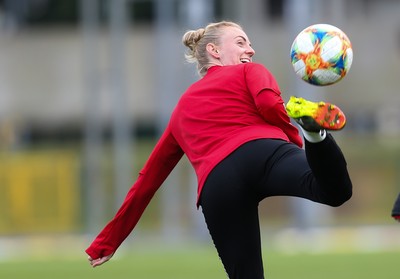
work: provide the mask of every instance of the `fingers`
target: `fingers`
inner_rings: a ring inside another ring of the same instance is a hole
[[[89,255],[88,260],[89,262],[92,267],[96,267],[101,265],[106,262],[110,260],[113,255],[112,253],[111,255],[105,256],[101,258],[96,259],[92,259]]]
[[[102,258],[96,259],[92,260],[94,259],[89,260],[90,264],[93,268],[98,266],[102,264],[108,260],[103,259],[105,258],[104,257]]]

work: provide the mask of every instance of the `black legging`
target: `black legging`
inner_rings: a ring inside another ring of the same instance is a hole
[[[280,140],[266,139],[254,140],[243,145],[215,167],[208,177],[201,194],[200,203],[209,231],[229,278],[233,279],[264,279],[258,211],[258,203],[266,197],[275,196],[295,196],[332,206],[340,206],[352,196],[352,185],[347,170],[346,162],[339,147],[329,133],[324,141],[314,144],[305,142],[305,151],[294,145]]]

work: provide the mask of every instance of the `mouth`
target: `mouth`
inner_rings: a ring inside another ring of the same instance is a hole
[[[251,61],[251,59],[249,58],[241,58],[240,61],[242,63],[250,63]]]

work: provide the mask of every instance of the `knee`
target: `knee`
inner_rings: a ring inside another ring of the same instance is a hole
[[[339,193],[333,194],[335,195],[330,195],[330,196],[329,200],[327,204],[333,207],[338,207],[342,205],[348,201],[352,196],[352,187],[350,183],[347,188]]]
[[[348,201],[351,197],[352,196],[352,192],[351,192],[346,195],[341,196],[340,198],[333,201],[330,205],[333,207],[338,207],[342,205]]]

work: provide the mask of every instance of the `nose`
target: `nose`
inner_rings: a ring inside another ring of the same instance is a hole
[[[255,54],[255,50],[250,46],[249,45],[246,51],[247,54],[251,56],[253,56]]]

